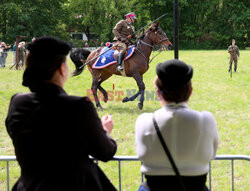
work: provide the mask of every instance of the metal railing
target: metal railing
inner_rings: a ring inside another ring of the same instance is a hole
[[[93,51],[98,48],[100,47],[78,47],[81,48],[87,49],[92,52]],[[72,51],[74,51],[79,48],[72,48]]]
[[[6,161],[6,163],[7,167],[6,165],[7,171],[6,169],[7,175],[7,191],[11,190],[8,188],[10,187],[9,182],[9,162],[11,161],[15,161],[16,159],[16,157],[14,156],[0,156],[0,163],[2,161]]]
[[[250,156],[242,155],[217,155],[215,159],[216,160],[231,160],[231,177],[232,187],[232,191],[234,191],[234,161],[237,160],[243,160],[250,161]],[[123,190],[122,189],[121,179],[122,181],[121,172],[121,162],[124,161],[139,161],[139,160],[137,156],[116,156],[110,161],[116,161],[118,162],[119,176],[119,191]],[[6,169],[7,176],[7,191],[11,190],[10,189],[9,178],[9,162],[11,161],[15,161],[17,157],[13,156],[0,156],[0,162],[5,160],[7,167],[6,166],[7,170]],[[212,176],[211,163],[209,165],[209,188],[210,190],[212,186],[212,182],[211,180]],[[143,173],[141,176],[141,180],[143,181]]]

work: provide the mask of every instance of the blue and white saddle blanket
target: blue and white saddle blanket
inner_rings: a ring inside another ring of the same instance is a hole
[[[114,54],[115,50],[111,49],[113,50],[106,51],[110,48],[108,47],[104,47],[106,48],[103,48],[101,52],[100,53],[100,54],[104,53],[104,54],[100,56],[92,66],[92,68],[99,69],[105,68],[106,67],[112,64],[117,63],[117,62],[114,58]],[[130,58],[133,54],[135,49],[135,46],[133,45],[131,46],[129,46],[127,51],[127,55],[125,59],[123,60],[126,60]],[[105,53],[103,52],[108,51]]]

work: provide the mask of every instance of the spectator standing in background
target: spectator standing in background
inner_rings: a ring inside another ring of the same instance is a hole
[[[152,191],[165,190],[182,190],[171,165],[162,146],[153,123],[153,117],[158,124],[160,131],[167,146],[172,156],[179,171],[187,191],[201,191],[208,190],[205,185],[210,161],[215,158],[218,144],[218,133],[215,120],[212,114],[206,111],[201,112],[189,109],[187,102],[192,93],[192,87],[191,80],[193,73],[192,67],[179,60],[171,60],[158,64],[157,69],[157,76],[155,80],[155,87],[161,101],[162,108],[152,113],[145,113],[140,115],[137,119],[135,127],[137,155],[142,162],[141,171],[145,176],[149,187]]]
[[[2,54],[3,50],[2,45],[1,47],[2,42],[0,42],[0,67],[2,67]]]
[[[6,59],[8,55],[7,51],[8,53],[8,50],[12,47],[9,45],[8,47],[5,42],[1,42],[1,50],[2,48],[1,53],[1,66],[0,67],[5,67],[6,65]]]
[[[20,66],[24,66],[25,62],[26,54],[25,44],[27,44],[23,41],[21,42],[20,42],[18,46],[19,56],[18,63]]]

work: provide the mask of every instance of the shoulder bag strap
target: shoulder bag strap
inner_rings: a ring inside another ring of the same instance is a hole
[[[158,136],[162,146],[170,162],[172,167],[175,172],[177,178],[183,191],[186,191],[184,184],[181,177],[178,169],[176,165],[168,148],[165,142],[159,129],[159,127],[155,119],[154,114],[153,112],[153,123]]]

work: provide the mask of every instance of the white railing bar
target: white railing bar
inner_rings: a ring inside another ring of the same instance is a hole
[[[246,160],[250,161],[250,156],[244,155],[217,155],[215,159],[216,160]],[[117,161],[117,160],[121,161],[125,160],[126,161],[137,161],[139,160],[137,156],[114,156],[112,160],[111,158],[111,161]],[[0,161],[14,161],[16,160],[16,156],[0,156]]]

